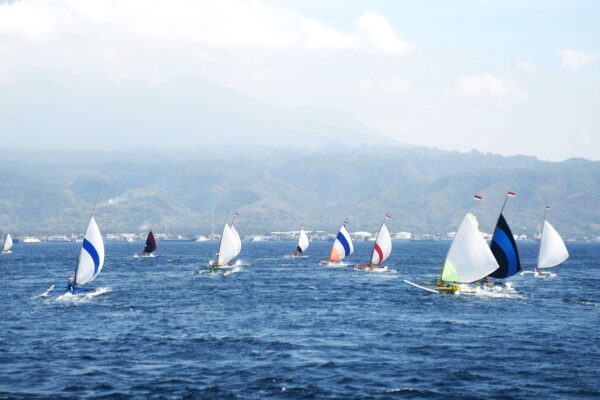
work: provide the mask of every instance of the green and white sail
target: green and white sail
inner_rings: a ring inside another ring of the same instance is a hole
[[[443,266],[440,279],[445,282],[467,283],[471,283],[481,279],[487,276],[498,268],[498,264],[490,248],[478,228],[478,223],[476,218],[472,213],[467,213],[463,219],[460,225],[448,252]]]
[[[4,253],[8,253],[12,247],[13,245],[13,241],[9,232],[6,236],[2,252]]]

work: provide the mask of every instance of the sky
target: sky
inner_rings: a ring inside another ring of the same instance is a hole
[[[127,149],[139,146],[187,147],[204,144],[265,142],[280,145],[325,141],[350,142],[351,130],[361,143],[395,142],[451,150],[533,155],[544,160],[558,161],[578,156],[600,161],[600,2],[577,0],[515,0],[399,1],[301,0],[178,0],[170,1],[50,0],[0,1],[0,149]]]

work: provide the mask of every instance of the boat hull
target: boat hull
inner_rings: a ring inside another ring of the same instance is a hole
[[[387,271],[389,267],[385,266],[382,266],[366,264],[360,264],[362,265],[358,265],[353,269],[357,270],[366,271],[380,272]]]

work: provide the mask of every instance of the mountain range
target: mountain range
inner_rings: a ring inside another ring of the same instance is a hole
[[[228,212],[235,209],[239,214],[236,224],[241,234],[298,229],[303,223],[308,230],[335,231],[345,218],[349,218],[348,230],[376,231],[385,213],[389,211],[393,215],[388,225],[392,232],[443,233],[454,231],[466,211],[471,210],[479,217],[481,231],[491,232],[507,190],[516,192],[518,197],[509,199],[504,213],[515,234],[533,235],[538,229],[546,204],[551,206],[548,218],[567,237],[600,237],[600,163],[583,159],[572,159],[561,162],[546,162],[527,156],[504,156],[476,152],[460,153],[421,147],[382,145],[348,147],[330,143],[316,150],[287,147],[224,145],[195,147],[185,150],[163,150],[142,148],[138,151],[0,151],[3,161],[3,177],[0,181],[0,231],[12,229],[17,233],[82,233],[99,190],[95,216],[103,232],[141,232],[151,227],[158,232],[176,232],[189,235],[218,231]],[[477,193],[485,196],[483,201],[475,202],[472,196]]]

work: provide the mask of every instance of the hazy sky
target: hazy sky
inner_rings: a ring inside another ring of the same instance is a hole
[[[240,142],[251,142],[253,132],[267,125],[282,133],[273,144],[288,144],[286,113],[314,113],[316,122],[329,113],[342,121],[347,114],[384,136],[406,143],[463,151],[476,149],[504,154],[528,154],[555,161],[577,156],[600,160],[600,1],[459,0],[455,1],[243,0],[122,1],[92,0],[0,1],[0,148],[85,148],[108,149],[146,145],[186,146],[204,143],[203,128],[216,132],[212,142],[222,136],[221,129]],[[249,119],[260,119],[252,129],[248,128]]]

